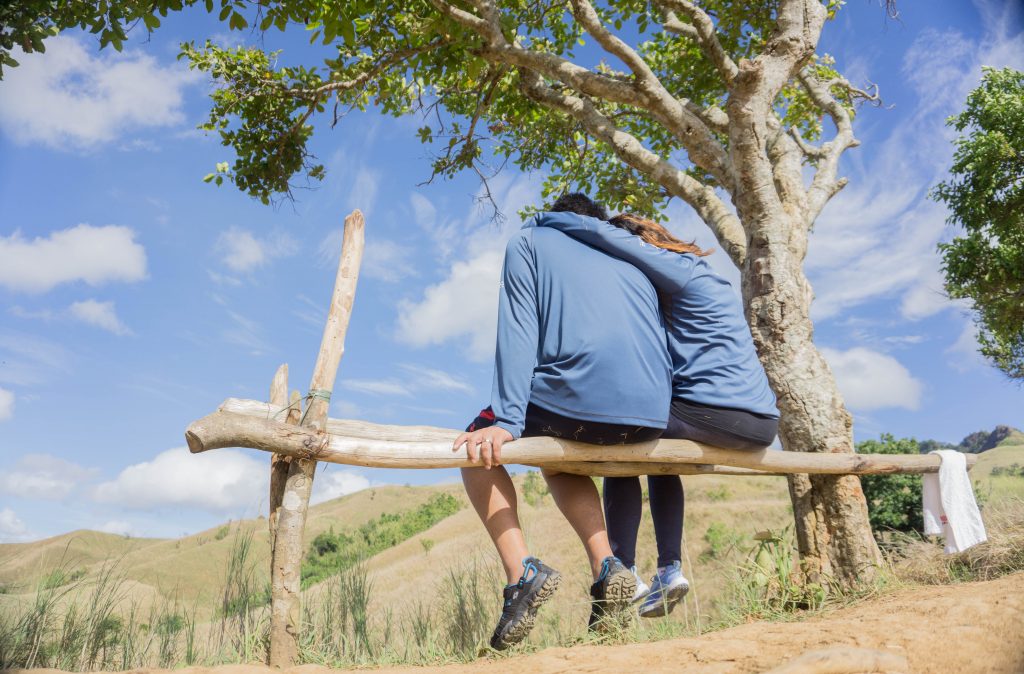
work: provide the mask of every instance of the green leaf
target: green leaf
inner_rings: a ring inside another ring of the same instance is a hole
[[[208,183],[212,181],[215,177],[215,173],[210,173],[203,177],[203,182]]]
[[[355,41],[355,26],[353,22],[346,17],[342,16],[340,24],[340,31],[343,39],[346,45],[352,45]]]
[[[155,15],[151,14],[146,14],[143,18],[144,23],[148,30],[153,31],[160,27],[161,23],[159,19]]]

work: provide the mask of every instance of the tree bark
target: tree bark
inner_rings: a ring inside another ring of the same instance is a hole
[[[853,453],[852,419],[846,409],[828,365],[813,343],[813,326],[809,314],[813,293],[802,271],[803,254],[806,249],[806,230],[801,225],[770,220],[762,222],[760,232],[751,239],[747,262],[743,271],[743,290],[752,333],[781,412],[780,435],[784,448],[793,451],[836,453]],[[794,510],[797,542],[804,574],[809,582],[821,583],[833,579],[848,587],[872,580],[882,559],[871,531],[864,495],[857,477],[796,474],[788,478]]]
[[[781,410],[780,437],[785,450],[802,452],[853,453],[852,422],[827,364],[814,344],[810,308],[814,293],[802,270],[813,213],[800,186],[802,181],[792,145],[784,142],[770,121],[775,119],[774,105],[781,88],[796,77],[814,53],[827,14],[823,5],[815,0],[779,0],[777,28],[758,57],[740,62],[726,109],[729,119],[729,148],[737,176],[732,200],[749,239],[741,270],[743,298],[754,341]],[[857,477],[791,475],[789,481],[804,580],[813,583],[836,583],[848,588],[873,580],[882,559],[869,524],[866,502]]]
[[[279,513],[271,580],[271,633],[269,661],[273,667],[289,667],[297,663],[301,625],[301,565],[304,551],[303,534],[316,465],[316,460],[294,457],[290,463]],[[351,314],[364,245],[364,221],[361,212],[356,210],[345,219],[342,253],[320,349],[312,377],[308,403],[300,423],[303,429],[319,432],[325,429],[330,396],[344,348],[344,342]]]

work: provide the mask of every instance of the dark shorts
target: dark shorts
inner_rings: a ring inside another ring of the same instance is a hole
[[[533,437],[544,436],[555,437],[593,444],[604,445],[626,444],[650,441],[662,437],[663,429],[640,426],[613,424],[575,419],[563,416],[530,403],[526,411],[525,426],[521,437]],[[472,431],[491,426],[495,423],[493,411],[487,406],[465,430]]]
[[[778,419],[741,410],[704,405],[673,398],[668,428],[662,437],[669,439],[687,439],[702,443],[727,449],[746,450],[758,450],[768,446],[774,441],[778,431]]]

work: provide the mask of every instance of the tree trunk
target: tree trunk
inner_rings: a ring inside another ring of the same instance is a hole
[[[809,314],[813,291],[801,269],[807,241],[806,228],[795,219],[778,218],[761,220],[749,243],[748,255],[743,270],[743,293],[754,340],[781,410],[780,437],[785,450],[808,452],[853,452],[852,420],[844,405],[829,367],[813,342],[813,327]],[[797,542],[806,581],[818,583],[837,581],[846,588],[874,579],[881,557],[869,524],[865,498],[858,477],[796,474],[788,477],[795,518]]]

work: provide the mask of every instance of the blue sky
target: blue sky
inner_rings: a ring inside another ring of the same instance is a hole
[[[206,109],[209,84],[174,60],[181,40],[232,39],[202,12],[168,18],[151,40],[135,34],[123,54],[99,52],[92,38],[71,32],[51,41],[46,55],[27,55],[0,85],[0,458],[0,541],[28,540],[82,528],[148,536],[175,536],[264,510],[268,456],[252,450],[224,450],[193,458],[183,447],[183,428],[230,396],[264,399],[277,364],[290,363],[292,387],[306,391],[339,253],[341,219],[356,206],[367,215],[367,253],[330,414],[386,423],[462,426],[489,397],[499,267],[505,238],[517,225],[515,211],[538,200],[541,176],[507,171],[495,182],[497,199],[512,221],[499,228],[475,202],[478,186],[473,176],[418,187],[429,174],[427,151],[413,136],[418,121],[352,113],[332,131],[321,123],[313,148],[329,169],[324,184],[277,208],[265,207],[230,188],[215,188],[200,181],[216,162],[232,159],[216,140],[195,130]],[[854,83],[878,82],[887,107],[863,109],[855,124],[863,144],[843,158],[850,184],[826,209],[816,225],[806,266],[815,290],[816,342],[824,349],[855,418],[857,440],[884,433],[954,441],[1000,423],[1024,426],[1024,391],[979,360],[967,309],[943,298],[935,243],[949,236],[944,209],[926,198],[928,188],[944,177],[952,152],[944,118],[957,111],[985,65],[1024,67],[1023,18],[1013,2],[901,2],[901,20],[887,20],[875,1],[851,0],[821,41]],[[328,466],[318,475],[315,498],[323,500],[375,484],[451,481],[455,471],[387,471]],[[668,210],[675,232],[715,246],[709,231],[679,203]],[[302,36],[268,35],[267,47],[285,49],[286,60],[309,55]],[[736,272],[719,252],[712,261],[735,280]]]

